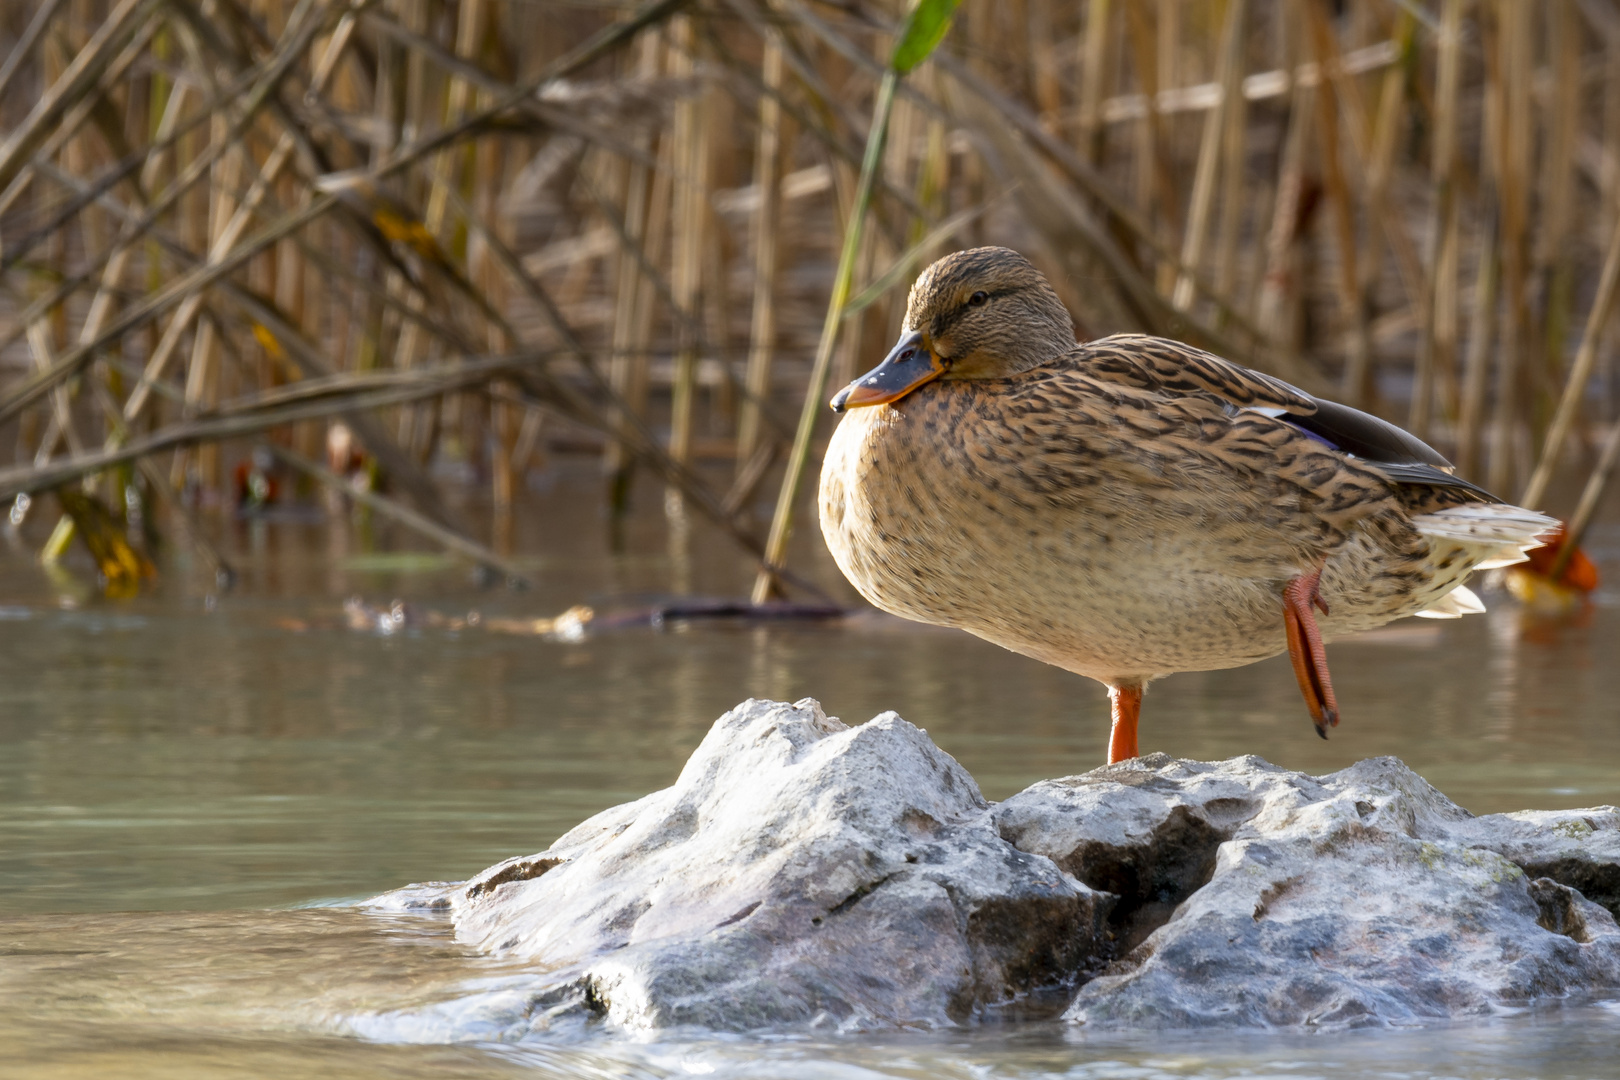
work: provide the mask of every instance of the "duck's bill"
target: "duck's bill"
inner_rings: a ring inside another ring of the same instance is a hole
[[[926,334],[919,332],[906,333],[878,367],[855,380],[836,394],[830,403],[834,411],[841,412],[849,408],[878,405],[895,401],[942,374],[945,368],[934,352]]]

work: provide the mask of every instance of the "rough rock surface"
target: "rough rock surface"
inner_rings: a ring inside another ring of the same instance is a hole
[[[590,818],[539,855],[501,862],[452,896],[458,937],[500,953],[523,955],[566,970],[593,1006],[624,1025],[750,1028],[819,1021],[854,1026],[951,1023],[1032,990],[1070,982],[1093,954],[1108,902],[1043,858],[1021,852],[998,835],[974,779],[920,730],[891,713],[849,729],[808,700],[795,704],[749,701],[718,720],[672,787]]]
[[[1403,1024],[1489,1013],[1496,1008],[1584,991],[1620,988],[1620,934],[1613,913],[1582,892],[1614,904],[1620,860],[1620,814],[1612,809],[1472,817],[1394,758],[1370,759],[1320,779],[1281,769],[1252,756],[1207,764],[1154,755],[1075,777],[1038,783],[992,810],[1002,835],[1022,850],[1046,855],[1083,882],[1121,897],[1113,912],[1120,959],[1080,989],[1065,1017],[1092,1025],[1259,1026]]]
[[[723,1029],[948,1025],[991,1014],[1057,1014],[1090,1026],[1266,1026],[1403,1024],[1476,1015],[1529,1001],[1620,989],[1620,812],[1612,808],[1471,817],[1394,759],[1374,759],[1318,779],[1249,757],[1209,764],[1154,755],[1075,777],[1041,782],[997,806],[986,805],[971,777],[920,730],[891,713],[849,729],[808,699],[792,705],[750,700],[719,719],[672,787],[590,818],[540,854],[508,860],[459,885],[411,887],[375,901],[393,909],[451,908],[460,940],[533,965],[534,980],[502,992],[497,1016],[468,1001],[452,1022],[492,1037],[571,1016],[599,1015],[632,1028],[694,1024]]]

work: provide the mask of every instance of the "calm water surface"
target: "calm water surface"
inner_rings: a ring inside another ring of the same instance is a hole
[[[592,469],[559,467],[519,520],[516,544],[540,584],[526,593],[477,587],[463,568],[427,554],[393,555],[401,540],[313,522],[223,523],[219,538],[243,573],[239,587],[219,595],[176,554],[155,591],[128,603],[99,600],[80,565],[51,577],[30,558],[51,523],[41,513],[11,548],[0,538],[0,1076],[611,1076],[1544,1077],[1620,1075],[1620,1012],[1600,1004],[1541,1011],[1453,1029],[1337,1035],[1098,1039],[1054,1024],[918,1035],[747,1040],[692,1033],[640,1042],[590,1033],[520,1047],[445,1043],[440,1034],[376,1019],[492,986],[514,972],[456,946],[442,922],[384,917],[337,905],[415,880],[462,878],[505,856],[538,850],[586,815],[668,784],[716,716],[744,697],[815,698],[850,723],[891,708],[922,727],[975,774],[990,799],[1098,764],[1106,742],[1107,702],[1099,687],[965,636],[865,614],[835,625],[693,623],[615,630],[572,643],[431,625],[427,616],[544,617],[583,601],[607,612],[675,594],[742,595],[750,575],[727,542],[698,525],[672,541],[655,507],[631,520],[620,555],[608,555]],[[1620,803],[1620,590],[1609,584],[1589,612],[1558,621],[1527,617],[1504,594],[1486,595],[1490,614],[1449,623],[1412,620],[1330,649],[1345,720],[1328,743],[1314,737],[1285,658],[1230,672],[1176,676],[1154,687],[1144,710],[1143,749],[1213,760],[1247,752],[1319,774],[1373,755],[1396,754],[1474,812]],[[354,593],[380,604],[403,597],[421,619],[392,635],[347,628],[341,600]],[[1589,546],[1610,581],[1620,583],[1620,526],[1600,524]],[[831,590],[845,593],[810,527],[796,560]]]

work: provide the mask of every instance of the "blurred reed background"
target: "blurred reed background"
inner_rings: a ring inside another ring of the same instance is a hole
[[[905,5],[877,0],[24,0],[0,6],[0,479],[13,531],[37,514],[54,523],[47,557],[81,535],[110,579],[138,580],[157,526],[213,561],[204,515],[325,485],[512,576],[511,506],[547,454],[592,453],[621,512],[636,478],[665,488],[672,522],[703,514],[756,560],[811,370],[880,77]],[[1052,276],[1085,337],[1141,330],[1187,340],[1410,427],[1503,497],[1540,504],[1558,472],[1594,478],[1593,505],[1620,446],[1611,311],[1620,274],[1620,4],[1607,0],[969,0],[937,54],[901,82],[829,384],[836,386],[878,361],[895,338],[914,271],[949,249],[989,242],[1020,248]],[[444,484],[487,487],[492,521],[447,510]]]

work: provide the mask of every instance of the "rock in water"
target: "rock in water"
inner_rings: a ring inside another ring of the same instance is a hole
[[[489,949],[563,968],[591,1005],[625,1026],[692,1024],[735,1029],[821,1022],[840,1026],[945,1025],[1044,987],[1071,984],[1098,948],[1109,901],[1038,855],[1023,853],[999,836],[974,779],[920,730],[890,712],[851,729],[808,700],[793,704],[747,701],[717,721],[672,787],[590,818],[540,855],[499,863],[453,894],[458,937]]]
[[[749,700],[716,722],[673,787],[594,816],[538,855],[507,860],[462,885],[405,889],[374,902],[399,909],[451,907],[460,940],[534,964],[534,980],[409,1022],[480,1038],[510,1037],[563,1016],[600,1015],[633,1029],[692,1024],[731,1030],[826,1025],[843,1028],[957,1024],[1013,1006],[1091,1026],[1362,1026],[1460,1018],[1532,1001],[1620,989],[1620,812],[1612,808],[1471,817],[1395,759],[1374,759],[1317,779],[1248,757],[1210,764],[1152,755],[1075,777],[1041,782],[997,806],[986,805],[973,779],[922,732],[891,712],[849,729],[807,699],[793,705]]]
[[[1085,883],[1120,896],[1113,919],[1121,946],[1120,959],[1080,989],[1065,1017],[1089,1025],[1214,1026],[1356,1026],[1444,1020],[1571,993],[1620,987],[1620,932],[1612,912],[1571,886],[1594,887],[1612,905],[1620,882],[1620,814],[1612,809],[1472,817],[1394,758],[1370,759],[1320,779],[1284,770],[1251,756],[1209,765],[1156,754],[1077,777],[1038,783],[992,810],[1002,834],[1022,850],[1046,855]]]

